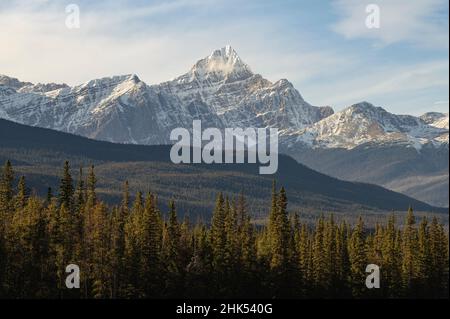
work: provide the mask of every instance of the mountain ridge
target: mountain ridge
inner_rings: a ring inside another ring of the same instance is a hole
[[[163,144],[169,142],[170,131],[176,127],[190,127],[193,119],[202,119],[206,125],[220,128],[229,127],[277,127],[282,134],[300,129],[334,113],[331,107],[315,107],[306,102],[290,82],[284,79],[272,83],[258,74],[254,74],[231,47],[226,47],[215,51],[205,58],[200,60],[186,73],[170,81],[149,85],[142,81],[135,75],[128,75],[97,79],[75,86],[49,84],[46,89],[27,83],[12,78],[0,77],[0,117],[24,124],[59,130],[84,136],[113,142],[143,144]],[[157,130],[145,129],[141,120],[144,116],[147,121],[156,120]],[[112,123],[117,126],[112,128]]]
[[[99,140],[121,143],[157,145],[170,143],[170,132],[177,127],[192,128],[192,120],[201,119],[203,127],[216,127],[220,129],[227,127],[277,127],[280,134],[279,142],[281,151],[292,156],[297,160],[321,172],[343,179],[375,183],[437,205],[448,204],[448,180],[448,162],[444,159],[449,150],[448,114],[430,112],[421,116],[397,115],[366,102],[357,103],[335,113],[330,106],[314,106],[305,101],[299,91],[286,78],[273,82],[252,71],[231,46],[226,46],[199,60],[184,74],[172,80],[156,84],[147,84],[134,74],[101,78],[71,87],[65,84],[35,84],[0,75],[0,118],[28,125],[53,129]],[[366,148],[377,161],[364,157],[366,166],[356,176],[348,162],[356,164],[353,157],[360,158],[359,153]],[[382,170],[387,164],[398,169],[402,174],[403,184],[396,180],[398,173],[392,169]],[[428,162],[429,168],[423,169],[424,153],[436,162]],[[426,195],[421,190],[422,180],[428,182]],[[331,158],[345,166],[330,165]],[[344,162],[337,159],[337,154],[346,158]],[[380,172],[381,176],[373,176],[374,171]],[[320,153],[321,158],[312,158]],[[394,147],[396,152],[389,153]],[[431,191],[436,185],[437,191]]]

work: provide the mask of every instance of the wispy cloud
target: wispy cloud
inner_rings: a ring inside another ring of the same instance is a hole
[[[191,1],[180,0],[148,4],[137,8],[126,1],[103,3],[92,5],[80,2],[80,29],[68,29],[65,25],[66,14],[64,6],[58,2],[42,0],[38,2],[32,1],[17,1],[7,7],[1,7],[0,16],[0,42],[6,44],[0,52],[0,72],[33,81],[65,81],[71,84],[76,84],[97,77],[106,76],[118,73],[139,73],[150,82],[163,80],[175,70],[186,69],[186,61],[179,58],[183,44],[189,41],[194,45],[197,40],[199,49],[209,46],[205,43],[201,43],[185,30],[179,29],[176,33],[173,28],[160,32],[164,26],[150,24],[152,16],[167,15],[172,12],[200,5],[199,1]],[[188,57],[191,50],[185,50],[184,54]],[[209,5],[215,5],[212,0]],[[174,28],[179,24],[174,23]]]
[[[231,15],[229,11],[238,1],[217,1],[183,0],[149,2],[139,6],[131,5],[131,1],[103,2],[92,4],[79,3],[81,15],[80,29],[67,29],[64,23],[66,18],[65,7],[58,2],[41,0],[39,4],[33,1],[17,2],[0,11],[0,29],[5,31],[0,34],[0,42],[10,44],[0,52],[0,72],[31,81],[64,81],[70,84],[77,84],[92,78],[121,73],[135,73],[150,83],[163,81],[185,72],[196,60],[205,56],[215,49],[228,44],[233,45],[252,68],[274,81],[280,78],[288,78],[292,81],[308,80],[346,61],[333,50],[318,51],[308,44],[308,39],[302,36],[308,32],[296,32],[294,40],[305,43],[300,47],[289,42],[293,35],[285,31],[284,21],[263,16],[247,17]],[[191,14],[183,14],[189,9]]]

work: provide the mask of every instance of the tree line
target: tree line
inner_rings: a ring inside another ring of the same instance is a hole
[[[58,191],[54,194],[51,188],[44,199],[30,193],[23,176],[16,181],[11,163],[7,160],[1,172],[0,187],[0,298],[249,298],[443,298],[448,297],[448,233],[435,216],[430,222],[426,217],[417,222],[411,207],[402,226],[397,226],[395,213],[389,216],[386,222],[377,224],[374,229],[367,229],[361,216],[355,225],[335,221],[333,215],[319,215],[314,225],[303,223],[296,214],[288,212],[286,191],[282,186],[279,190],[274,183],[266,226],[253,225],[244,194],[232,199],[219,192],[210,223],[192,222],[187,218],[179,219],[174,200],[170,201],[168,211],[162,213],[158,207],[157,194],[137,192],[131,199],[128,183],[124,183],[121,205],[108,206],[97,197],[94,167],[90,167],[86,176],[81,168],[75,182],[71,174],[69,163],[65,162]],[[78,265],[81,272],[80,289],[67,289],[65,267],[70,264]],[[380,289],[366,288],[366,267],[369,263],[380,266]]]

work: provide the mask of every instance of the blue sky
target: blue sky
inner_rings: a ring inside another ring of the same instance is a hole
[[[197,60],[210,54],[213,50],[230,44],[254,71],[273,81],[283,78],[290,80],[309,103],[316,105],[332,105],[336,110],[364,100],[383,107],[392,112],[418,115],[430,110],[448,112],[449,102],[448,79],[449,75],[448,0],[374,0],[298,1],[239,0],[101,1],[92,1],[14,0],[0,0],[0,73],[35,82],[65,82],[72,85],[105,76],[134,73],[149,84],[161,82],[185,73]],[[71,3],[77,4],[80,9],[80,29],[67,29],[65,6]],[[380,11],[380,29],[368,29],[365,25],[367,4],[378,4]]]

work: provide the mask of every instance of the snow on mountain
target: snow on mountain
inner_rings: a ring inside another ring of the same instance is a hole
[[[0,117],[27,125],[48,128],[97,139],[120,143],[147,144],[167,144],[172,130],[178,127],[191,128],[193,119],[201,119],[203,127],[274,127],[280,130],[280,150],[314,169],[338,178],[378,184],[437,205],[448,205],[448,170],[449,114],[431,112],[419,117],[392,114],[383,109],[366,102],[355,104],[337,113],[329,106],[321,107],[313,106],[307,102],[288,80],[282,79],[274,83],[253,72],[231,47],[227,46],[196,62],[188,72],[172,80],[158,84],[147,85],[134,74],[102,78],[71,87],[65,84],[35,84],[0,75]]]
[[[207,57],[198,61],[187,73],[173,80],[155,85],[147,85],[135,75],[129,75],[98,79],[73,87],[62,84],[35,85],[4,76],[0,76],[0,117],[24,124],[48,128],[108,141],[124,143],[155,144],[168,143],[171,130],[176,127],[191,128],[193,119],[201,119],[205,127],[277,127],[282,132],[293,132],[310,125],[333,113],[331,107],[316,107],[308,104],[290,82],[283,80],[272,83],[261,76],[252,72],[231,47],[228,46],[213,52]]]
[[[203,103],[211,107],[220,118],[226,127],[277,127],[282,131],[296,130],[312,124],[333,112],[331,108],[324,108],[312,106],[305,101],[289,81],[283,80],[272,83],[261,76],[252,72],[249,66],[245,64],[231,47],[228,46],[219,50],[215,50],[211,55],[197,62],[189,72],[171,81],[151,87],[166,95],[174,94],[180,99],[180,103],[185,106],[194,103]]]
[[[439,128],[444,128],[448,130],[449,128],[449,113],[443,114],[442,112],[442,116],[438,118],[437,118],[429,125]]]
[[[314,148],[338,148],[351,149],[357,146],[368,143],[382,145],[403,144],[409,147],[413,147],[419,150],[423,145],[431,143],[435,145],[439,145],[448,141],[448,128],[438,126],[426,123],[423,119],[408,115],[396,115],[388,112],[384,109],[380,107],[376,107],[367,102],[362,102],[351,106],[324,119],[296,133],[294,143],[299,143]]]
[[[433,123],[437,122],[440,120],[445,118],[446,116],[448,119],[448,113],[432,112],[428,112],[420,116],[420,120],[421,119],[426,123],[434,126]]]
[[[301,95],[288,80],[282,79],[274,83],[253,72],[231,46],[225,46],[195,63],[188,72],[170,81],[148,86],[135,75],[127,75],[98,79],[73,87],[62,84],[33,84],[5,76],[0,76],[0,117],[27,125],[49,128],[102,140],[122,143],[155,144],[169,143],[170,131],[177,127],[191,128],[193,119],[201,119],[204,127],[275,127],[279,129],[281,143],[294,147],[299,144],[315,148],[351,148],[366,143],[401,143],[418,149],[423,145],[429,143],[437,144],[448,143],[448,114],[428,113],[420,118],[406,115],[395,115],[366,102],[356,104],[334,115],[332,107],[316,107],[306,102]]]
[[[449,131],[448,133],[449,127],[449,113],[441,113],[442,116],[439,117],[434,120],[430,125],[434,127],[445,129],[447,130],[447,132],[434,139],[436,140],[436,141],[444,144],[448,144],[449,142]]]

